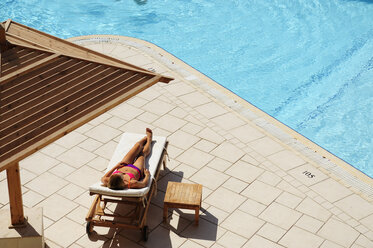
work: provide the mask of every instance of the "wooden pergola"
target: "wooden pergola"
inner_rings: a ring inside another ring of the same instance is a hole
[[[59,138],[140,92],[158,82],[168,83],[172,78],[163,76],[74,44],[9,20],[0,24],[0,171],[6,170],[8,183],[11,218],[12,225],[18,226],[25,223],[23,208],[19,167],[19,161]]]

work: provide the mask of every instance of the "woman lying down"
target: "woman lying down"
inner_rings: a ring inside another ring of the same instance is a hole
[[[146,157],[150,154],[152,146],[151,147],[152,139],[152,130],[146,127],[146,136],[137,142],[118,164],[110,170],[101,178],[101,182],[106,186],[114,190],[119,190],[133,188],[142,188],[147,187],[150,175],[149,171],[145,167],[145,163]]]

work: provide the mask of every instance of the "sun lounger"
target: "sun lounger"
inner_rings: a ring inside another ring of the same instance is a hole
[[[143,235],[143,239],[147,241],[148,230],[146,223],[146,218],[151,199],[156,190],[156,183],[159,175],[161,164],[165,167],[165,158],[168,143],[165,137],[153,136],[152,149],[151,153],[146,160],[146,167],[149,171],[151,176],[147,187],[139,189],[111,190],[107,187],[102,186],[101,182],[98,182],[89,187],[90,194],[96,196],[88,213],[86,218],[87,224],[86,229],[88,235],[92,232],[94,226],[101,226],[119,228],[129,228],[140,229]],[[144,137],[144,134],[124,133],[110,161],[106,171],[110,170],[114,166],[118,163],[137,141]],[[125,214],[118,214],[107,209],[107,203],[114,203],[118,206],[133,207]]]

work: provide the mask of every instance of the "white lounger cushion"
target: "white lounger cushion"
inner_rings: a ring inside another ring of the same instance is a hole
[[[101,182],[98,182],[89,187],[91,193],[113,196],[126,197],[139,197],[143,196],[149,192],[151,183],[157,170],[158,165],[160,161],[164,148],[166,144],[166,137],[153,136],[152,149],[151,153],[146,160],[145,166],[149,171],[151,176],[147,187],[139,189],[135,189],[113,190],[103,186]],[[145,136],[145,134],[124,133],[121,138],[120,142],[119,142],[106,170],[105,173],[113,167],[119,162],[120,162],[133,146],[135,143]]]

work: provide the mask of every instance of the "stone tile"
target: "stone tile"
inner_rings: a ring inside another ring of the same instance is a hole
[[[189,148],[199,141],[200,139],[197,137],[180,130],[179,130],[175,132],[170,136],[168,138],[169,142],[173,144],[173,145],[177,147],[185,150]]]
[[[48,228],[45,231],[45,237],[62,246],[63,247],[68,247],[85,234],[85,231],[83,226],[76,223],[66,218],[62,218],[61,220],[52,225]]]
[[[183,246],[182,244],[179,248],[204,248],[204,246],[202,246],[195,242],[188,240],[184,243],[183,242]]]
[[[360,220],[360,222],[370,229],[372,232],[373,230],[373,214],[372,214],[368,216],[363,219]]]
[[[248,163],[242,161],[238,161],[224,172],[231,176],[239,179],[247,183],[251,183],[252,182],[261,175],[264,171],[264,170],[258,167],[252,165]]]
[[[93,152],[101,157],[106,159],[110,161],[110,160],[113,155],[116,148],[118,144],[117,142],[113,141],[108,141],[110,142],[106,143]],[[88,163],[90,163],[89,161]]]
[[[321,221],[307,215],[303,215],[297,222],[295,225],[305,230],[313,233],[317,233],[317,232],[324,223],[324,222]]]
[[[98,126],[99,125],[105,121],[111,118],[113,116],[107,112],[104,113],[95,118],[89,122],[87,123],[94,126]]]
[[[303,199],[299,197],[294,195],[287,192],[283,192],[276,200],[276,202],[281,203],[281,204],[290,208],[295,209],[295,207],[299,205],[299,204],[302,200]]]
[[[244,143],[248,143],[257,139],[264,137],[265,135],[256,128],[248,124],[247,124],[231,130],[230,129],[230,133],[238,139]]]
[[[283,229],[279,227],[269,223],[266,223],[257,233],[257,234],[274,242],[278,242],[282,236],[286,233],[286,230]]]
[[[335,219],[331,218],[325,223],[323,227],[319,230],[318,235],[324,238],[343,246],[350,247],[359,235],[359,234],[356,230],[344,223]]]
[[[259,217],[262,219],[268,222],[287,230],[301,217],[301,214],[298,212],[285,206],[283,206],[275,202],[273,202]]]
[[[195,242],[205,247],[209,247],[224,234],[226,231],[225,229],[204,219],[201,218],[199,221],[199,225],[198,226],[194,225],[191,225],[184,230],[181,234],[182,237],[187,237],[189,241],[190,240]],[[159,247],[169,247],[167,246],[156,246]],[[174,247],[178,247],[176,246],[171,246]]]
[[[263,226],[265,222],[255,217],[243,212],[239,210],[235,210],[230,216],[225,219],[221,226],[226,229],[236,233],[248,239],[252,236]]]
[[[279,248],[283,248],[283,246],[279,245],[264,238],[257,235],[255,235],[242,247],[245,248]]]
[[[355,242],[355,244],[361,245],[361,246],[369,248],[367,247],[373,247],[373,241],[368,239],[368,238],[361,234],[360,234],[358,238]]]
[[[145,129],[149,127],[149,128],[154,129],[154,126],[146,122],[138,120],[139,119],[134,119],[130,121],[129,121],[118,129],[123,132],[138,133],[144,133],[145,136]]]
[[[20,174],[21,182],[23,185],[35,178],[37,175],[33,173],[26,169],[22,168],[20,168]],[[28,168],[31,169],[33,168]]]
[[[54,142],[57,144],[65,148],[69,149],[77,145],[86,139],[87,137],[77,132],[75,132],[73,131],[64,136],[56,141]]]
[[[301,248],[310,248],[319,247],[322,243],[324,240],[321,238],[311,233],[294,226],[289,230],[279,242],[279,244],[283,245],[284,247],[291,248],[299,248],[301,243]]]
[[[195,174],[198,170],[195,168],[194,168],[191,166],[181,163],[175,168],[175,170],[182,171],[183,173],[183,177],[186,178],[190,179],[191,176]]]
[[[196,89],[192,87],[188,84],[183,82],[171,82],[165,87],[166,89],[166,90],[170,92],[174,96],[180,96],[196,91]]]
[[[126,59],[125,59],[127,63],[133,64],[140,67],[144,65],[152,63],[152,61],[148,57],[141,54],[137,54],[137,55],[126,57]]]
[[[217,145],[216,144],[206,140],[203,139],[201,140],[193,146],[196,148],[203,151],[208,153],[209,152],[215,148],[216,148]]]
[[[192,107],[195,107],[200,105],[205,104],[211,101],[210,99],[200,92],[196,91],[194,92],[192,92],[179,97],[179,99],[186,103],[187,104]]]
[[[121,134],[122,133],[118,130],[106,125],[102,124],[99,125],[93,128],[87,132],[85,134],[93,139],[94,139],[102,143],[105,143],[113,139]]]
[[[328,179],[323,181],[312,186],[311,187],[312,191],[313,190],[332,203],[341,199],[351,194],[353,192],[338,182],[330,178]]]
[[[34,153],[34,154],[30,156],[19,162],[21,169],[23,168],[27,169],[31,171],[35,174],[41,174],[50,169],[59,163],[59,161],[46,155],[42,153]]]
[[[261,214],[267,206],[263,204],[262,204],[250,199],[247,199],[244,203],[239,206],[239,209],[244,212],[245,212],[254,216],[257,216]]]
[[[357,220],[359,220],[373,213],[373,204],[367,201],[361,197],[357,195],[354,194],[335,202],[335,206],[339,207],[341,209]]]
[[[106,159],[102,157],[99,156],[95,158],[87,163],[87,165],[98,171],[105,171],[109,162],[109,159]]]
[[[226,181],[229,177],[223,173],[220,172],[212,169],[208,167],[204,167],[201,169],[189,179],[199,184],[201,184],[205,187],[207,187],[212,190],[216,189]]]
[[[104,124],[113,128],[118,128],[126,123],[129,120],[125,120],[121,118],[118,117],[118,116],[114,116],[104,122]]]
[[[343,248],[343,247],[332,242],[328,240],[324,240],[326,241],[319,247],[322,248]]]
[[[324,222],[328,220],[331,215],[331,213],[320,205],[311,199],[307,197],[300,203],[296,209],[298,211],[304,213],[313,217],[319,220]]]
[[[232,144],[228,142],[225,142],[221,144],[216,148],[209,153],[211,154],[218,157],[228,161],[234,163],[240,159],[244,154],[244,152],[243,151]]]
[[[22,195],[23,205],[28,208],[32,208],[37,204],[43,200],[44,198],[43,196],[31,190],[30,190]]]
[[[222,143],[225,139],[220,135],[218,133],[207,127],[205,128],[196,135],[199,136],[199,137],[214,143],[218,144]]]
[[[86,222],[85,218],[89,210],[89,209],[82,206],[79,206],[72,211],[66,215],[66,217],[75,222],[81,225],[84,225],[84,227]]]
[[[54,221],[56,221],[70,212],[78,206],[77,204],[57,194],[53,194],[37,205],[37,207],[43,207],[43,212],[45,216],[53,220]]]
[[[209,196],[205,199],[205,202],[223,210],[227,212],[231,212],[234,210],[245,201],[244,197],[238,194],[221,187],[220,187]]]
[[[24,185],[28,188],[46,197],[50,196],[51,195],[69,183],[68,182],[48,172],[46,172]]]
[[[79,196],[80,195],[84,192],[87,191],[88,187],[87,189],[84,189],[72,183],[70,183],[58,191],[58,195],[59,194],[67,198],[68,199],[72,200]]]
[[[148,112],[161,116],[167,113],[172,110],[175,106],[172,104],[167,103],[163,101],[156,99],[152,101],[143,106],[142,109]]]
[[[248,185],[248,184],[244,182],[233,177],[231,177],[223,184],[223,188],[224,187],[237,193],[239,193],[243,191]]]
[[[75,169],[75,168],[64,163],[59,163],[59,164],[50,169],[49,172],[59,177],[63,178],[72,173]]]
[[[284,150],[269,156],[268,159],[283,170],[287,171],[288,170],[292,169],[301,165],[305,163],[305,161],[303,159],[296,155],[292,152],[288,150]]]
[[[265,156],[265,157],[278,152],[284,150],[284,146],[283,148],[279,143],[268,137],[264,137],[256,140],[249,143],[249,145],[252,149],[260,154],[260,155]]]
[[[204,214],[199,217],[202,218],[217,225],[222,223],[229,215],[229,213],[213,206],[209,206],[203,213]],[[203,203],[204,205],[206,204],[204,203]],[[203,206],[202,207],[203,209]]]
[[[200,113],[209,119],[223,114],[227,113],[228,111],[217,103],[215,102],[209,102],[209,103],[196,107],[195,109]]]
[[[178,107],[176,107],[168,113],[176,117],[183,119],[188,115],[188,112],[186,111],[182,108],[177,106]]]
[[[246,153],[244,157],[242,157],[242,160],[256,166],[259,166],[260,164],[258,161],[251,156],[247,154]],[[245,150],[246,152],[246,148],[244,148]]]
[[[246,124],[247,123],[233,113],[231,112],[229,112],[227,113],[213,118],[210,120],[225,130],[230,130],[241,126]]]
[[[310,186],[315,184],[328,178],[326,175],[309,163],[307,163],[303,165],[293,169],[289,171],[290,176],[291,175],[302,183],[307,186]]]
[[[51,157],[56,157],[66,151],[66,148],[59,145],[55,143],[52,143],[50,144],[39,151]]]
[[[176,131],[186,124],[186,121],[168,114],[162,115],[159,119],[152,123],[155,125],[171,132],[175,132]]]
[[[128,121],[134,119],[143,113],[144,113],[144,111],[137,107],[134,107],[134,106],[127,103],[123,103],[125,104],[121,104],[109,111],[110,115],[111,114],[115,116],[108,119],[104,121],[113,124],[109,125],[109,126],[113,126],[115,128],[117,128],[121,126],[121,125],[118,126],[119,123],[113,123],[112,122],[114,117],[118,118],[120,119],[114,119],[115,120],[119,120],[117,121],[121,123],[124,121],[122,120]],[[123,122],[122,126],[124,124]]]
[[[197,169],[199,169],[206,165],[207,163],[213,159],[213,158],[214,157],[209,154],[194,148],[191,148],[187,150],[178,157],[177,156],[177,160],[181,162],[189,165]]]
[[[236,234],[229,231],[228,231],[216,242],[224,247],[240,247],[248,240]]]
[[[159,116],[149,112],[144,112],[144,113],[138,116],[137,119],[138,120],[148,123],[152,123],[153,122],[159,118]],[[121,126],[125,124],[124,122]]]
[[[101,178],[103,175],[103,173],[95,170],[90,167],[86,166],[84,166],[67,176],[66,179],[67,180],[83,188],[83,189],[87,189],[93,184],[101,180]]]
[[[274,173],[273,173],[269,171],[264,171],[258,178],[259,181],[263,182],[272,186],[276,186],[281,180],[281,178]]]
[[[101,146],[102,146],[102,143],[95,140],[91,138],[90,138],[86,139],[86,140],[82,142],[78,145],[79,147],[91,152],[95,150]]]
[[[281,189],[283,190],[299,197],[304,198],[305,196],[305,194],[285,181],[283,180],[278,184],[275,186],[279,189]]]
[[[231,163],[223,159],[221,159],[216,157],[206,165],[214,169],[222,172],[224,171],[231,166]]]
[[[265,205],[268,205],[276,199],[282,192],[282,191],[276,188],[266,184],[259,181],[255,181],[247,187],[241,194],[247,197]]]
[[[76,146],[75,146],[59,156],[58,159],[63,162],[75,168],[79,168],[96,157],[94,154]]]

